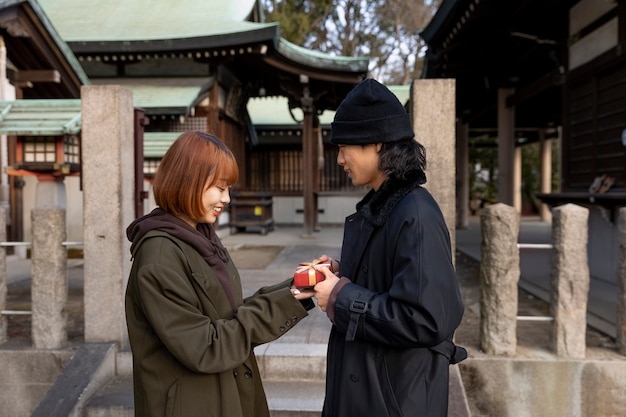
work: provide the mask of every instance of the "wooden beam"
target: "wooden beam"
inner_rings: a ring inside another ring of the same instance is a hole
[[[550,88],[563,85],[565,81],[565,76],[561,73],[559,69],[556,69],[542,76],[525,86],[518,86],[513,94],[506,98],[506,103],[507,107],[513,107],[518,105],[526,100],[531,98],[541,93]]]
[[[14,73],[14,77],[13,81],[17,83],[25,83],[29,82],[31,83],[44,82],[61,83],[61,78],[60,73],[56,70],[19,70]]]

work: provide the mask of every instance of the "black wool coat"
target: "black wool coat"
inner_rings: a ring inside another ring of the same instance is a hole
[[[334,307],[334,321],[328,346],[326,395],[323,412],[324,417],[374,416],[379,417],[443,417],[447,416],[449,365],[464,357],[465,351],[452,343],[453,333],[460,323],[464,309],[452,260],[449,233],[438,205],[427,190],[416,184],[387,181],[377,192],[371,191],[357,206],[357,212],[346,218],[339,274],[352,280],[339,291]]]

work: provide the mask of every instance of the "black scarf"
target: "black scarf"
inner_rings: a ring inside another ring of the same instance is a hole
[[[134,252],[136,246],[144,235],[151,230],[157,230],[165,232],[183,241],[193,247],[204,259],[214,271],[227,295],[234,312],[236,305],[232,283],[225,263],[231,262],[227,251],[221,244],[213,227],[206,223],[198,223],[195,230],[190,225],[181,219],[160,209],[156,208],[150,213],[133,221],[126,230],[128,239],[132,242],[130,250]]]
[[[384,224],[394,207],[412,190],[420,185],[419,180],[401,180],[390,178],[382,183],[378,190],[370,190],[360,202],[356,206],[357,211],[361,212],[364,218],[373,225],[378,227]]]

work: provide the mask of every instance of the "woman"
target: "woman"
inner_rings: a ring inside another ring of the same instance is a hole
[[[134,221],[127,229],[133,261],[126,293],[126,315],[133,360],[135,416],[177,416],[268,417],[269,412],[253,349],[257,345],[275,340],[304,317],[312,306],[311,294],[292,289],[289,280],[274,286],[263,288],[243,301],[240,277],[227,251],[222,245],[212,226],[230,201],[229,188],[238,180],[238,167],[232,152],[216,137],[200,132],[186,132],[179,137],[165,154],[156,174],[153,187],[157,208],[149,214]]]

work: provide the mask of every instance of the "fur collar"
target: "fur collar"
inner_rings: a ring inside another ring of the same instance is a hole
[[[415,181],[402,181],[391,179],[387,179],[377,191],[371,190],[366,195],[356,206],[357,211],[361,213],[367,221],[376,226],[382,226],[386,221],[394,207],[412,190],[420,185]]]

